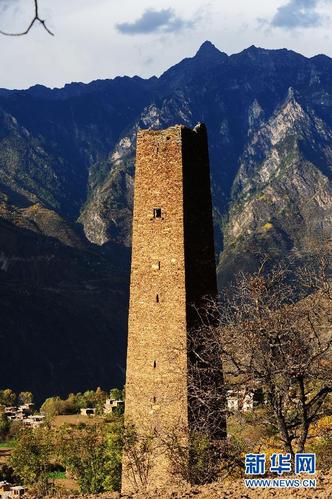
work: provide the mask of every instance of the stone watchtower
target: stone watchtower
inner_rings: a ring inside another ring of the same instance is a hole
[[[217,295],[207,136],[205,125],[199,124],[193,130],[179,125],[160,131],[138,131],[137,143],[133,225],[132,255],[127,362],[125,416],[126,421],[134,423],[138,434],[161,434],[172,428],[184,428],[188,432],[190,425],[188,405],[188,369],[190,361],[187,350],[188,332],[195,322],[192,304],[198,304],[204,295]],[[148,488],[162,487],[171,481],[170,464],[166,456],[156,445],[148,478]],[[133,491],[138,480],[125,455],[124,457],[122,487],[123,492]]]

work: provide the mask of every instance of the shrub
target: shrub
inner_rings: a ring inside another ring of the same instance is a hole
[[[53,450],[52,434],[49,427],[41,427],[36,429],[24,428],[18,434],[15,448],[10,459],[10,464],[16,474],[20,479],[24,485],[29,486],[38,493],[46,495],[52,489],[48,476]]]
[[[82,425],[77,426],[73,425],[63,426],[59,431],[57,446],[60,460],[65,467],[77,479],[82,493],[97,493],[105,491],[104,484],[107,472],[106,467],[106,436],[105,425],[98,424],[92,425]]]

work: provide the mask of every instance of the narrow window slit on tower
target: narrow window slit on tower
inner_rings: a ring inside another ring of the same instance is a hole
[[[162,218],[162,212],[161,208],[154,208],[153,211],[153,216],[155,219],[160,218]]]
[[[156,363],[155,359],[153,363],[153,368],[156,368],[157,363]]]
[[[154,395],[153,399],[153,403],[156,403],[156,397]]]
[[[156,303],[159,303],[159,294],[157,294],[156,297]]]

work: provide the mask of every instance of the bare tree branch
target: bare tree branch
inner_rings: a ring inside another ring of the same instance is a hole
[[[38,0],[34,0],[35,11],[34,16],[34,17],[25,31],[17,33],[11,33],[0,30],[0,34],[7,36],[15,36],[15,37],[19,36],[23,36],[29,33],[31,29],[34,25],[36,22],[40,23],[43,27],[50,35],[54,36],[54,33],[47,27],[46,22],[46,21],[40,18],[39,13],[39,9]]]
[[[206,374],[207,366],[216,365],[215,356],[221,356],[225,381],[224,389],[218,386],[220,400],[229,391],[239,395],[261,389],[269,406],[269,421],[278,428],[279,436],[287,453],[303,452],[311,424],[319,417],[326,399],[332,391],[332,372],[331,368],[332,330],[330,258],[316,258],[297,273],[284,263],[265,270],[266,260],[264,260],[255,274],[241,273],[230,289],[225,291],[218,301],[209,300],[200,312],[201,324],[191,335],[188,348],[198,360],[189,378],[191,402],[202,409],[200,413],[209,427],[214,420],[214,407],[212,402],[218,399],[212,385],[204,382],[214,378]],[[207,426],[199,420],[199,428]],[[303,291],[304,286],[309,293]]]

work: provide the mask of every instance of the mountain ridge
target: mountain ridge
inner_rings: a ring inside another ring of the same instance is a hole
[[[26,90],[0,90],[0,283],[3,299],[0,303],[0,316],[11,315],[0,323],[0,341],[21,345],[14,361],[27,367],[29,353],[42,342],[45,359],[42,370],[46,389],[40,390],[40,371],[31,372],[31,385],[39,393],[53,393],[59,376],[59,394],[84,388],[76,376],[74,385],[66,382],[61,369],[61,350],[65,349],[67,362],[72,359],[74,372],[84,371],[84,382],[92,388],[110,379],[110,387],[123,383],[124,375],[133,189],[136,132],[141,128],[159,129],[178,124],[194,127],[197,122],[204,122],[208,130],[219,288],[227,284],[238,270],[254,270],[260,254],[269,253],[273,261],[310,255],[318,234],[321,239],[331,236],[332,228],[332,67],[330,57],[319,55],[308,58],[287,49],[269,50],[252,46],[237,54],[227,55],[206,40],[192,57],[184,59],[170,68],[157,78],[122,77],[85,83],[71,83],[58,90],[36,85]],[[84,358],[95,338],[104,347],[99,371],[91,355],[84,366]],[[6,359],[1,358],[0,378],[9,381],[10,354],[7,348]],[[62,349],[48,349],[42,334],[58,339]],[[20,373],[12,387],[20,391],[23,378]],[[15,312],[16,308],[29,319],[24,322]],[[26,255],[26,240],[35,250]],[[55,285],[44,288],[40,283],[51,283],[53,278]],[[7,244],[8,234],[12,234],[13,244]],[[49,311],[49,318],[44,315],[43,306]],[[61,328],[57,327],[59,313],[61,318]],[[115,306],[116,296],[120,296],[119,305]],[[68,290],[76,289],[72,297]]]
[[[200,46],[193,56],[185,58],[174,64],[169,68],[162,72],[159,77],[155,75],[146,78],[138,75],[130,76],[128,75],[116,76],[112,78],[101,78],[87,82],[74,81],[69,83],[65,83],[62,87],[51,87],[41,84],[35,84],[25,89],[12,89],[0,88],[0,96],[3,91],[7,95],[11,93],[21,92],[32,93],[39,90],[44,91],[44,90],[58,93],[64,91],[73,86],[80,87],[89,87],[100,82],[107,83],[122,80],[138,80],[150,82],[160,79],[164,73],[185,61],[191,60],[196,57],[207,49],[213,53],[221,55],[224,59],[235,58],[241,55],[251,52],[271,54],[284,53],[292,54],[301,58],[309,60],[321,59],[322,58],[326,61],[332,61],[331,57],[325,54],[321,53],[308,57],[300,53],[290,49],[285,48],[273,49],[268,49],[252,45],[236,53],[228,54],[220,50],[209,40],[205,40]]]

